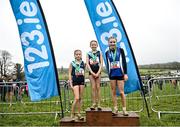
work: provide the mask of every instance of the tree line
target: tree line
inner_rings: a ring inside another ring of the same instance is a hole
[[[25,79],[24,73],[24,69],[22,65],[23,64],[17,63],[13,63],[12,60],[12,56],[8,51],[4,50],[0,50],[0,79],[3,80],[10,81],[8,80],[13,79],[17,81],[24,81]]]
[[[139,65],[139,68],[142,69],[167,69],[180,70],[180,62],[176,62],[175,60],[175,62],[161,63],[153,64],[143,65]]]

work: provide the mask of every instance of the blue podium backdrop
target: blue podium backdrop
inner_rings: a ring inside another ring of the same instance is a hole
[[[50,46],[50,41],[48,37],[47,30],[39,5],[37,0],[10,0],[10,3],[17,22],[18,27],[21,41],[24,58],[24,62],[25,74],[29,90],[30,96],[32,101],[38,101],[40,100],[49,98],[53,96],[57,96],[58,94],[57,84],[56,80],[54,63],[52,56],[52,52]]]
[[[129,78],[125,83],[125,93],[127,94],[137,90],[140,90],[141,81],[133,52],[128,38],[124,27],[119,15],[117,11],[113,2],[114,1],[108,0],[84,0],[89,16],[95,32],[100,48],[102,52],[105,63],[107,66],[105,55],[106,50],[108,49],[108,38],[111,36],[115,36],[117,39],[117,46],[122,48],[124,49],[127,63],[127,73]]]

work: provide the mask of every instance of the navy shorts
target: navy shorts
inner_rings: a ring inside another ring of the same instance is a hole
[[[110,80],[124,80],[124,75],[122,76],[117,76],[109,77]]]
[[[84,77],[85,76],[79,76],[75,78],[74,77],[72,82],[73,86],[80,85],[84,85],[85,80]]]

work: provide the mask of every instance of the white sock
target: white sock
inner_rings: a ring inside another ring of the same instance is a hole
[[[116,106],[113,107],[115,108],[113,109],[118,110],[118,107]]]
[[[126,107],[121,108],[124,110],[122,111],[126,111]]]

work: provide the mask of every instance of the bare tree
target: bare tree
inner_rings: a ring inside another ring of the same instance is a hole
[[[13,75],[15,75],[18,81],[20,81],[24,80],[25,76],[24,75],[24,69],[22,65],[23,64],[17,63],[14,65],[13,71]]]
[[[0,53],[0,72],[1,76],[5,76],[6,77],[11,74],[11,69],[13,65],[12,60],[11,62],[12,56],[9,52],[5,50],[1,50]]]
[[[2,78],[3,74],[3,62],[1,56],[0,58],[0,75]]]

